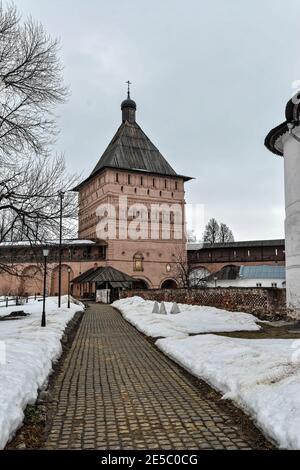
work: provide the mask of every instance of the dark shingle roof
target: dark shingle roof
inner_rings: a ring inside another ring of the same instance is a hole
[[[105,167],[111,167],[125,169],[132,169],[143,170],[148,172],[176,176],[176,173],[164,158],[159,151],[144,133],[137,123],[130,123],[126,120],[120,127],[94,169],[92,175],[96,173],[101,169]]]
[[[221,243],[209,244],[211,243],[189,243],[187,247],[188,251],[196,251],[202,249],[207,249],[230,248],[241,248],[262,247],[285,246],[285,239],[279,239],[277,240],[259,240],[241,241]]]
[[[74,190],[77,190],[84,183],[89,180],[105,168],[114,168],[122,170],[128,170],[144,172],[161,175],[178,177],[183,177],[186,181],[192,178],[178,175],[147,136],[136,122],[132,122],[124,121],[121,125],[89,177]]]
[[[286,120],[271,130],[266,137],[264,143],[267,148],[272,152],[280,156],[283,156],[283,148],[282,141],[281,137],[285,134],[289,132],[288,123],[294,123],[295,126],[299,126],[300,122],[300,94],[298,91],[287,103],[285,113]]]
[[[240,266],[224,266],[220,271],[210,274],[207,278],[206,276],[205,281],[211,281],[215,280],[216,277],[218,281],[219,280],[234,280],[238,278],[240,270]]]
[[[103,267],[93,268],[80,275],[72,280],[72,283],[83,283],[96,282],[100,284],[107,282],[111,284],[114,287],[120,287],[127,283],[131,283],[135,281],[135,279],[128,275],[110,266],[106,266],[108,267]]]

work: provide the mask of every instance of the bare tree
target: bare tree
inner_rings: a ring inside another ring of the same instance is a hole
[[[177,282],[178,286],[184,288],[189,288],[202,287],[204,284],[203,277],[194,275],[194,270],[188,262],[187,254],[186,250],[178,249],[173,255],[173,274],[174,278]]]
[[[233,233],[228,226],[224,223],[219,224],[216,219],[213,218],[207,223],[203,237],[203,241],[207,243],[213,244],[218,243],[226,243],[234,241]]]
[[[67,92],[62,79],[62,69],[58,56],[58,40],[52,40],[46,33],[42,25],[36,23],[30,18],[23,23],[14,6],[5,7],[0,2],[0,158],[9,162],[11,155],[17,154],[22,156],[32,152],[41,155],[46,151],[57,132],[53,111],[56,104],[64,102]]]
[[[49,37],[42,26],[30,18],[23,22],[13,5],[6,7],[0,2],[0,244],[22,241],[30,246],[58,237],[60,208],[58,192],[70,190],[78,180],[74,177],[67,175],[63,157],[50,158],[50,150],[58,131],[55,121],[54,107],[66,99],[67,91],[62,78],[62,68],[58,55],[58,42]],[[71,227],[75,227],[74,220],[76,216],[76,197],[68,193],[64,199],[64,215],[65,227],[68,231],[68,239],[72,236]],[[18,274],[18,258],[14,259],[13,249],[8,261],[0,261],[0,270]]]
[[[60,211],[59,195],[61,191],[66,193],[63,202],[63,235],[69,238],[76,235],[77,199],[73,193],[68,192],[77,182],[77,176],[68,176],[65,169],[65,162],[63,157],[52,158],[35,156],[21,164],[17,162],[15,166],[7,168],[0,162],[1,183],[0,188],[0,243],[22,242],[31,246],[51,241],[58,238],[59,231]],[[8,268],[7,263],[0,264],[3,270],[11,269],[14,263],[12,259]]]
[[[207,243],[214,244],[218,242],[219,236],[219,232],[220,228],[218,222],[213,218],[211,219],[210,219],[206,226],[205,231],[203,237],[203,241]]]
[[[230,229],[226,224],[222,223],[220,225],[218,241],[221,243],[226,243],[233,242],[234,240],[233,232]]]

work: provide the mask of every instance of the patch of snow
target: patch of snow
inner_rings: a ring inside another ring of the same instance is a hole
[[[265,434],[278,443],[281,448],[292,449],[300,449],[300,341],[287,339],[247,339],[231,338],[213,335],[202,335],[193,337],[160,339],[155,343],[163,352],[198,378],[203,379],[224,394],[223,398],[232,400],[252,417]]]
[[[2,356],[0,361],[0,449],[3,449],[8,441],[22,423],[24,416],[23,412],[28,404],[32,404],[37,400],[38,390],[46,386],[48,377],[52,370],[52,363],[60,357],[62,351],[61,340],[65,328],[76,312],[84,310],[83,304],[72,299],[70,309],[67,308],[67,296],[63,296],[61,310],[57,306],[57,298],[47,298],[46,305],[46,313],[47,327],[41,328],[42,302],[30,300],[28,304],[16,307],[0,308],[1,317],[8,315],[13,311],[22,310],[31,315],[18,320],[0,321],[0,341]]]
[[[258,320],[254,315],[238,312],[231,312],[213,307],[178,304],[180,311],[177,315],[170,314],[173,303],[164,302],[168,313],[164,315],[152,313],[154,302],[145,300],[137,296],[129,298],[123,299],[114,302],[113,306],[120,310],[125,319],[135,326],[138,330],[147,335],[153,337],[159,337],[182,336],[192,334],[214,332],[249,331],[257,331],[261,327],[256,323]]]
[[[33,246],[31,247],[48,245],[50,246],[55,245],[59,245],[59,240],[48,240],[44,242],[36,241],[29,241],[25,240],[25,241],[3,242],[0,243],[0,248],[3,247],[22,247]],[[96,242],[91,240],[77,239],[65,239],[63,240],[62,241],[62,245],[81,245],[79,244],[88,245],[90,244],[95,246]]]

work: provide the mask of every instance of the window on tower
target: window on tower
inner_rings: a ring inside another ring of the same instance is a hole
[[[143,271],[143,261],[144,259],[142,254],[140,253],[136,253],[133,258],[133,270],[136,271]]]

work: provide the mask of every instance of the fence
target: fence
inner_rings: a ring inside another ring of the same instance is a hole
[[[269,288],[218,288],[176,289],[160,289],[138,290],[126,290],[120,292],[120,298],[124,298],[134,296],[139,296],[147,300],[154,300],[198,305],[211,306],[233,311],[240,311],[248,313],[252,313],[263,319],[280,318],[287,318],[288,314],[286,306],[286,293],[285,289]]]
[[[4,297],[0,298],[0,308],[12,306],[18,306],[26,304],[31,299],[35,300],[42,299],[43,299],[43,296],[33,295],[35,296],[16,296]]]

